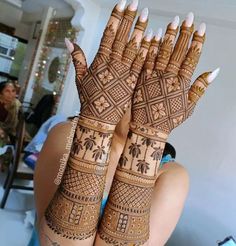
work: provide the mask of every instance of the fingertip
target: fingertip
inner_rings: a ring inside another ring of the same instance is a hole
[[[194,19],[194,15],[193,12],[189,12],[186,17],[185,22],[185,24],[187,27],[191,27],[193,23]]]
[[[206,31],[206,24],[205,23],[201,23],[198,28],[197,32],[199,36],[204,36],[204,35]]]
[[[142,22],[146,22],[148,18],[149,10],[148,8],[144,8],[141,13],[140,16],[140,21]]]
[[[153,30],[151,29],[149,29],[146,36],[145,35],[145,40],[149,42],[150,42],[153,36]]]
[[[138,7],[139,0],[132,0],[132,1],[128,8],[129,8],[130,11],[136,11]]]
[[[219,67],[213,71],[207,76],[207,80],[209,84],[215,80],[215,79],[218,75],[220,71],[220,68]]]
[[[175,29],[178,27],[180,20],[179,16],[175,16],[172,22],[171,21],[171,26],[174,30]]]
[[[126,0],[120,0],[117,5],[117,9],[119,12],[123,12],[125,8],[126,4]]]
[[[160,28],[157,30],[157,34],[155,35],[155,39],[156,41],[160,41],[161,40],[163,31],[162,28]]]
[[[72,53],[74,50],[74,46],[72,42],[67,38],[65,38],[65,43],[67,48],[70,53]]]

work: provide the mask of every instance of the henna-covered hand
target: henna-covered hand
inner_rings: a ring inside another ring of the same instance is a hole
[[[167,30],[162,43],[159,45],[155,42],[151,44],[143,70],[138,82],[133,99],[131,112],[132,116],[128,137],[116,171],[109,197],[99,229],[98,240],[103,240],[108,244],[117,246],[132,245],[136,246],[145,244],[149,237],[149,219],[152,196],[155,183],[157,178],[159,166],[167,138],[170,132],[190,116],[197,101],[204,92],[209,83],[216,77],[218,70],[211,73],[205,73],[198,78],[190,88],[190,80],[198,62],[205,37],[205,24],[201,24],[198,30],[194,33],[190,48],[188,48],[189,43],[193,30],[193,14],[190,13],[182,25],[178,39],[174,48],[174,43],[178,30],[178,25],[179,19],[177,16],[172,23],[168,25]]]
[[[72,45],[68,40],[66,41],[68,48],[73,52],[71,53],[76,72],[76,81],[81,103],[81,111],[80,115],[111,124],[117,124],[123,115],[129,103],[138,78],[145,60],[150,44],[152,34],[150,32],[144,39],[143,37],[148,21],[148,8],[144,9],[137,21],[129,41],[129,36],[132,25],[136,15],[138,1],[134,0],[124,11],[125,1],[121,1],[113,10],[109,21],[105,29],[97,55],[88,69],[86,61],[83,51],[76,44]]]
[[[107,171],[111,142],[115,127],[123,115],[133,93],[137,79],[142,68],[151,42],[152,36],[151,32],[143,39],[143,34],[147,25],[148,12],[146,8],[143,10],[136,24],[129,41],[129,35],[137,10],[138,1],[134,0],[124,11],[126,1],[122,0],[114,9],[104,33],[98,53],[90,67],[87,68],[85,57],[81,49],[76,45],[71,43],[67,40],[67,47],[71,50],[76,72],[76,81],[81,103],[81,112],[78,120],[76,132],[67,165],[59,187],[48,207],[45,214],[45,220],[42,227],[45,235],[41,234],[41,240],[47,240],[46,235],[65,246],[77,242],[80,246],[84,240],[92,244],[96,230],[100,212],[101,201],[103,194],[105,176]]]
[[[205,38],[205,31],[206,27],[204,23],[200,25],[198,30],[194,34],[189,48],[190,41],[193,31],[193,15],[191,12],[183,23],[180,29],[180,33],[177,41],[174,47],[175,38],[178,29],[169,25],[159,51],[155,58],[156,62],[151,69],[143,71],[139,79],[134,95],[132,109],[132,121],[141,125],[155,128],[168,135],[176,127],[185,121],[191,115],[198,100],[204,93],[207,87],[220,70],[218,69],[212,73],[209,72],[201,74],[191,86],[191,79],[200,57],[202,48]]]

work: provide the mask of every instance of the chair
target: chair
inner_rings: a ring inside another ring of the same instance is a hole
[[[0,208],[4,208],[9,194],[11,189],[33,190],[33,187],[26,186],[22,185],[18,185],[14,184],[15,179],[16,180],[27,180],[32,181],[33,179],[33,170],[32,170],[22,161],[23,153],[22,154],[23,149],[25,130],[25,123],[24,116],[22,112],[20,112],[19,115],[19,119],[17,127],[15,143],[14,150],[14,156],[9,166],[7,175],[3,188],[5,189],[4,192],[2,200],[0,206]]]

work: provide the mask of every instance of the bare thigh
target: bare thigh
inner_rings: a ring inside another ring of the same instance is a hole
[[[186,169],[179,164],[174,162],[170,162],[165,164],[159,172],[159,175],[155,186],[154,197],[151,209],[150,224],[150,237],[149,241],[147,245],[152,246],[163,246],[167,241],[175,228],[178,221],[182,212],[186,198],[188,193],[189,185],[189,178]]]

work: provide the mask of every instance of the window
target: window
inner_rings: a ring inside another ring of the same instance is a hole
[[[0,46],[0,53],[6,55],[7,55],[7,53],[8,49],[4,47]]]

